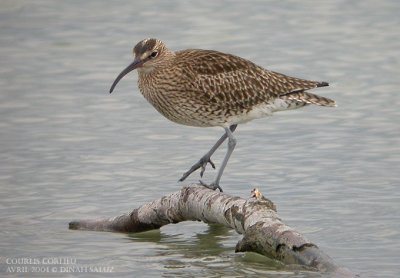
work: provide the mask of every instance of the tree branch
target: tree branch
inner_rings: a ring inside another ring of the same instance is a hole
[[[135,209],[131,212],[117,217],[105,219],[85,220],[74,221],[69,223],[69,228],[79,230],[111,231],[118,232],[141,232],[159,228],[164,225],[190,220],[202,221],[206,223],[218,223],[236,230],[240,234],[244,234],[243,239],[238,242],[235,251],[240,252],[252,251],[278,260],[286,264],[295,264],[323,272],[333,272],[345,277],[355,277],[351,272],[336,265],[331,258],[322,252],[318,247],[296,231],[283,223],[276,212],[275,205],[257,190],[252,191],[252,197],[246,200],[238,197],[234,197],[208,189],[200,185],[185,186],[179,191],[166,196]]]

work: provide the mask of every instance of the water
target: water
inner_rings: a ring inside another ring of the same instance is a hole
[[[220,128],[203,129],[180,126],[163,119],[138,93],[135,73],[122,80],[112,95],[107,92],[116,75],[132,60],[131,49],[136,42],[149,36],[163,39],[171,49],[206,48],[221,50],[243,56],[267,68],[295,76],[331,82],[331,87],[318,90],[319,94],[336,99],[339,105],[336,109],[312,107],[282,113],[238,127],[238,143],[221,183],[227,193],[246,198],[256,186],[277,204],[281,218],[314,242],[338,263],[365,277],[399,277],[400,221],[399,183],[400,147],[399,108],[400,5],[398,1],[257,1],[249,3],[240,1],[74,1],[36,1],[2,0],[0,4],[0,85],[2,89],[0,96],[0,217],[1,229],[0,256],[1,276],[12,266],[22,266],[9,261],[19,258],[42,259],[73,258],[79,266],[111,267],[114,277],[194,277],[242,277],[254,274],[269,277],[322,277],[318,274],[289,270],[266,258],[252,254],[234,254],[234,246],[241,236],[224,228],[189,222],[164,227],[159,231],[133,235],[68,230],[68,222],[75,219],[117,215],[178,189],[177,178],[207,150],[222,133]],[[98,277],[95,272],[61,274],[61,268],[49,276],[77,276]],[[215,155],[215,162],[220,163],[225,149]],[[216,172],[208,169],[205,180],[211,180]],[[196,172],[188,181],[198,181]],[[40,267],[53,266],[41,262]],[[32,265],[27,265],[32,276]]]

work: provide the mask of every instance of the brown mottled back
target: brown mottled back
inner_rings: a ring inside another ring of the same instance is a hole
[[[205,103],[219,111],[223,110],[228,111],[228,115],[247,113],[255,106],[272,101],[277,98],[281,98],[288,101],[292,100],[300,102],[300,106],[311,103],[319,105],[319,101],[310,102],[306,96],[305,90],[328,85],[327,83],[312,81],[291,77],[278,73],[264,69],[249,61],[234,55],[222,53],[217,51],[193,49],[189,50],[180,51],[176,53],[176,63],[175,67],[184,69],[184,73],[190,81],[182,84],[187,92],[193,92],[199,96]],[[321,103],[321,105],[331,106],[335,103],[332,100]],[[291,92],[295,92],[297,97],[289,97]],[[303,92],[302,96],[298,92]]]

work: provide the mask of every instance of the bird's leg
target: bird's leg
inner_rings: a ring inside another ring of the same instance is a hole
[[[225,132],[221,137],[207,153],[196,163],[185,173],[183,175],[179,181],[181,182],[185,180],[188,176],[198,169],[201,168],[200,176],[202,177],[204,173],[207,163],[210,163],[213,168],[215,169],[215,164],[211,161],[211,157],[213,154],[219,147],[228,137],[227,133]],[[230,126],[230,131],[232,132],[236,130],[237,124]]]
[[[223,191],[219,184],[221,178],[224,170],[233,151],[236,145],[236,140],[233,134],[229,128],[225,128],[226,134],[228,138],[228,149],[223,161],[219,170],[216,178],[214,182],[209,185],[206,184],[200,181],[202,185],[206,187],[214,190],[219,189],[221,193]]]

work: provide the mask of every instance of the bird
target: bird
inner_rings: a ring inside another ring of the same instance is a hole
[[[169,49],[163,41],[155,38],[147,38],[137,43],[133,49],[134,60],[116,77],[109,91],[111,94],[119,81],[131,71],[138,70],[138,87],[145,99],[160,113],[173,122],[184,125],[199,127],[221,127],[225,130],[223,134],[206,154],[201,157],[179,180],[181,182],[194,172],[201,168],[200,175],[201,179],[208,163],[215,169],[215,165],[210,158],[227,138],[227,150],[214,181],[209,184],[200,180],[202,185],[213,190],[223,191],[220,182],[223,172],[236,145],[237,141],[233,134],[237,126],[255,119],[271,116],[275,112],[300,108],[311,104],[330,107],[336,106],[336,102],[331,99],[319,96],[307,91],[315,88],[329,86],[329,83],[302,79],[289,76],[263,68],[248,60],[235,55],[214,50],[192,49],[173,51]]]

